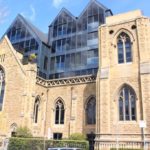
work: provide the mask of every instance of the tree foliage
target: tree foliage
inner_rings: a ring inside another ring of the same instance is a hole
[[[29,128],[25,127],[19,127],[18,129],[17,127],[16,133],[16,137],[24,137],[22,138],[32,137],[32,134]]]

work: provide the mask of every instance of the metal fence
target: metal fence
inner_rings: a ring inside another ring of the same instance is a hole
[[[97,146],[101,149],[106,149],[104,148],[108,149],[112,150],[110,149],[115,150],[124,150],[126,149],[129,150],[127,149],[131,150],[129,149],[133,150],[131,149],[136,150],[150,150],[150,142],[144,142],[146,143],[142,142],[117,142],[119,143],[115,142],[100,142],[99,146]]]

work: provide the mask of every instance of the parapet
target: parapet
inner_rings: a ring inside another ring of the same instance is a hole
[[[107,17],[106,20],[106,24],[117,24],[118,23],[127,21],[142,17],[143,15],[141,10],[133,10],[135,11],[131,11],[126,13],[119,14],[112,16]]]

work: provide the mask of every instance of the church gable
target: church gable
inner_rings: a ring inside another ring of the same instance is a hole
[[[6,36],[1,40],[0,45],[0,65],[7,70],[10,68],[13,68],[15,71],[17,68],[18,72],[20,69],[20,73],[25,75],[25,71],[23,66],[21,62],[22,56],[22,55],[14,50],[8,38]]]
[[[18,15],[14,21],[8,29],[5,34],[6,36],[7,34],[8,38],[11,42],[15,50],[21,53],[26,57],[33,53],[34,53],[38,55],[38,53],[40,46],[41,42],[47,42],[47,37],[38,29],[34,26],[22,16],[20,15]]]
[[[4,113],[7,117],[7,121],[3,120],[5,121],[2,120],[2,124],[6,127],[2,130],[1,129],[1,125],[0,128],[1,131],[5,130],[9,130],[11,124],[14,123],[14,119],[17,124],[18,124],[20,117],[20,110],[22,110],[22,96],[25,91],[26,87],[26,82],[27,78],[25,68],[26,67],[22,65],[21,62],[22,55],[17,53],[13,48],[9,41],[7,37],[6,36],[1,40],[0,45],[0,67],[2,71],[3,69],[4,75],[4,85],[3,91],[0,92],[3,94],[3,98],[1,101],[0,120],[3,118]]]

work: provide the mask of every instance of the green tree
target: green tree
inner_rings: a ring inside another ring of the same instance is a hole
[[[18,129],[17,127],[16,133],[16,137],[22,137],[27,138],[28,137],[32,137],[32,134],[29,128],[25,127],[19,127]]]
[[[30,62],[35,61],[37,57],[33,52],[32,54],[30,54],[28,59],[29,59]]]

